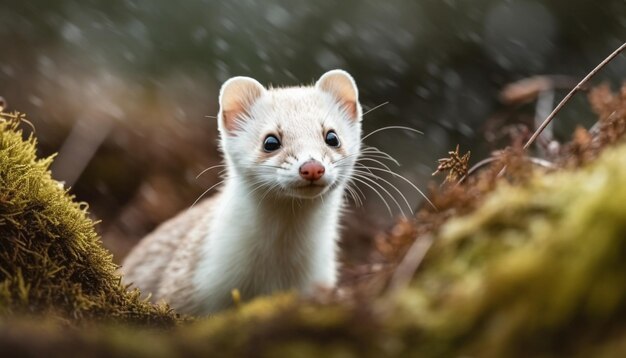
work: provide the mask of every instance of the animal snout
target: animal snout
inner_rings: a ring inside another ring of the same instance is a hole
[[[303,164],[299,169],[299,173],[302,178],[309,181],[314,181],[319,179],[323,176],[325,172],[325,168],[323,164],[315,160],[309,160]]]

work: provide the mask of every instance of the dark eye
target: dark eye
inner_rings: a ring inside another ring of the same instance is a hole
[[[332,131],[327,132],[325,139],[325,141],[328,146],[335,147],[339,147],[340,145],[339,139],[337,135],[334,131],[330,130]]]
[[[276,136],[272,135],[268,135],[265,139],[264,142],[263,147],[266,152],[271,152],[277,150],[281,147],[281,144],[279,140]]]

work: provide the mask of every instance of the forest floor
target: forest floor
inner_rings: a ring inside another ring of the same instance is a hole
[[[286,293],[237,304],[234,309],[206,318],[180,316],[163,305],[154,305],[141,300],[137,291],[128,291],[120,282],[110,253],[104,248],[83,203],[77,203],[60,184],[52,179],[49,168],[54,158],[36,158],[36,137],[23,135],[26,119],[22,114],[2,112],[0,122],[0,286],[0,356],[198,356],[203,355],[286,356],[525,356],[623,356],[626,352],[626,206],[626,144],[623,139],[626,128],[626,85],[616,94],[606,85],[592,89],[587,96],[598,119],[592,129],[577,128],[569,142],[552,144],[536,158],[522,148],[523,139],[513,139],[510,147],[496,153],[479,167],[469,168],[469,156],[456,149],[440,162],[439,170],[447,175],[444,183],[428,192],[435,207],[423,206],[412,219],[402,219],[388,232],[375,236],[375,263],[346,271],[340,289],[307,297]]]

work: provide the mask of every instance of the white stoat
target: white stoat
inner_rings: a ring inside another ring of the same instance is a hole
[[[225,82],[220,90],[218,123],[227,173],[221,192],[162,225],[142,241],[129,255],[123,264],[124,280],[134,285],[157,300],[164,300],[180,313],[208,314],[228,307],[232,303],[231,290],[238,289],[244,299],[290,289],[306,292],[317,286],[333,287],[337,279],[337,242],[345,186],[352,175],[356,159],[360,151],[362,110],[358,100],[358,90],[352,77],[344,71],[334,70],[326,73],[313,86],[267,89],[254,79],[246,77],[234,77]]]

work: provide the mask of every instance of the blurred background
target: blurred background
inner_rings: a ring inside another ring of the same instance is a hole
[[[395,170],[426,191],[438,161],[458,144],[463,152],[471,150],[473,163],[487,156],[490,152],[532,132],[536,118],[543,118],[571,87],[626,39],[626,2],[622,0],[556,0],[534,1],[477,0],[367,1],[296,0],[236,1],[140,1],[0,0],[0,93],[8,102],[10,110],[26,111],[35,128],[42,156],[59,153],[52,168],[54,177],[66,183],[79,200],[89,202],[91,214],[103,222],[97,227],[118,263],[140,238],[163,221],[191,205],[198,196],[218,180],[217,170],[195,179],[202,170],[221,161],[216,142],[217,91],[223,81],[234,75],[252,76],[264,84],[283,85],[311,84],[328,69],[341,68],[350,72],[357,80],[364,111],[387,103],[364,116],[364,133],[388,126],[408,126],[425,132],[421,135],[402,130],[386,130],[369,137],[365,142],[389,153],[403,165]],[[394,220],[376,194],[363,187],[368,199],[364,208],[352,205],[346,223],[343,254],[348,265],[365,261],[376,232],[388,229]],[[593,120],[583,94],[579,96],[561,113],[552,130],[556,139],[569,137],[575,125],[591,126]],[[622,57],[606,67],[594,82],[608,81],[615,86],[626,77],[626,63]],[[395,178],[394,182],[416,208],[422,200],[409,185]]]

